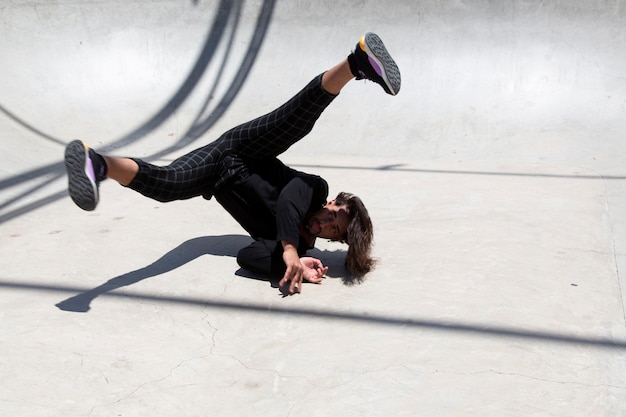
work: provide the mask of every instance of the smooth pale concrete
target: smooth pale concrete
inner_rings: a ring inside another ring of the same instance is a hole
[[[227,1],[4,1],[0,3],[0,260],[0,414],[8,416],[535,416],[626,416],[626,334],[624,309],[626,258],[626,77],[626,3],[622,1],[411,1],[361,2],[333,1],[249,1],[240,6]],[[326,177],[334,194],[344,189],[362,195],[375,222],[378,268],[360,284],[346,285],[342,245],[321,242],[314,254],[332,266],[324,285],[306,285],[301,295],[283,298],[273,282],[256,279],[238,268],[233,255],[250,240],[215,202],[201,199],[165,204],[150,201],[110,181],[101,184],[102,203],[94,213],[82,212],[67,197],[62,160],[64,144],[77,137],[110,154],[140,156],[161,164],[216,137],[225,129],[275,108],[317,74],[344,58],[365,30],[382,36],[401,68],[404,82],[397,98],[388,96],[372,82],[351,83],[321,118],[312,134],[281,157],[288,165]]]

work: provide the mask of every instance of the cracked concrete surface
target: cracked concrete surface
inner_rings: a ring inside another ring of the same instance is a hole
[[[489,1],[356,2],[336,1],[134,1],[58,2],[1,1],[0,110],[0,414],[18,416],[384,416],[626,416],[626,283],[626,151],[622,134],[626,129],[626,3],[620,1],[493,2]],[[250,239],[215,202],[200,199],[164,204],[150,201],[108,181],[101,184],[101,203],[95,212],[80,212],[67,197],[61,160],[64,144],[77,137],[108,153],[137,156],[164,164],[237,124],[276,107],[316,75],[347,55],[362,32],[379,32],[402,69],[403,85],[398,97],[388,97],[373,83],[351,83],[321,118],[311,135],[281,157],[288,165],[326,177],[334,194],[346,189],[362,196],[376,225],[376,253],[381,265],[361,283],[351,283],[343,266],[344,246],[322,241],[313,253],[331,267],[323,285],[306,285],[301,295],[283,298],[275,284],[238,270],[234,256]]]

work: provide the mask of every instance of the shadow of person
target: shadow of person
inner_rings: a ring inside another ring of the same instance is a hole
[[[109,292],[173,270],[186,264],[203,255],[226,256],[235,257],[240,249],[253,241],[250,237],[242,235],[224,235],[220,236],[208,236],[191,239],[183,243],[149,265],[113,278],[101,285],[60,302],[55,306],[64,311],[85,312],[89,311],[91,301],[101,295]]]
[[[92,301],[99,296],[123,287],[132,285],[146,279],[166,273],[182,266],[203,255],[225,256],[236,257],[239,250],[252,242],[252,237],[241,235],[223,235],[221,236],[208,236],[191,239],[173,249],[151,264],[144,267],[113,278],[101,285],[57,303],[56,307],[64,311],[79,312],[88,312]],[[320,259],[329,269],[326,277],[333,278],[340,278],[345,285],[351,285],[362,282],[352,276],[344,266],[345,252],[340,250],[330,251],[326,250],[312,249],[306,255]],[[280,277],[266,277],[240,269],[235,272],[235,275],[251,279],[267,281],[274,288],[279,288]]]

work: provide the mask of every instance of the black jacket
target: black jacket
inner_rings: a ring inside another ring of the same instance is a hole
[[[252,272],[266,275],[279,276],[284,273],[285,267],[282,257],[283,250],[281,240],[297,245],[300,256],[313,247],[299,234],[300,226],[309,213],[316,211],[325,204],[328,194],[328,184],[323,178],[295,170],[286,166],[276,158],[243,163],[245,168],[241,170],[234,180],[223,186],[214,194],[216,199],[256,241],[240,250],[236,259],[240,266]]]

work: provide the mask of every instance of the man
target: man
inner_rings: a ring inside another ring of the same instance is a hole
[[[65,159],[71,199],[83,210],[94,210],[99,200],[99,183],[108,177],[150,198],[163,202],[202,196],[208,200],[213,196],[241,225],[256,241],[238,253],[237,262],[245,269],[261,274],[282,276],[280,287],[289,285],[289,293],[300,292],[303,280],[319,284],[327,270],[320,260],[304,256],[306,251],[312,248],[317,237],[348,243],[346,266],[353,275],[362,276],[373,268],[375,262],[370,255],[373,238],[372,224],[366,208],[358,197],[348,193],[341,193],[334,199],[327,202],[328,184],[321,177],[293,170],[278,160],[277,156],[308,134],[321,114],[351,79],[368,79],[380,84],[388,94],[395,95],[399,92],[401,81],[399,69],[376,34],[368,33],[359,40],[353,53],[332,68],[314,78],[305,88],[276,110],[229,130],[216,140],[177,159],[167,166],[159,167],[135,158],[119,158],[100,155],[79,139],[66,146]]]

